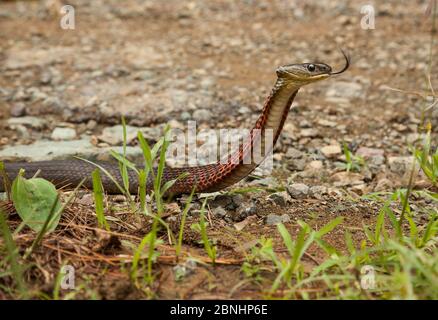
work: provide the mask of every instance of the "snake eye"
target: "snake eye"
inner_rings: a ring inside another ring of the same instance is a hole
[[[311,72],[314,72],[315,70],[316,69],[314,64],[308,64],[307,66],[307,70]]]

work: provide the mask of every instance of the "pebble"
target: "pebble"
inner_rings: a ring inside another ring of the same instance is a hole
[[[290,201],[290,197],[288,193],[285,191],[281,191],[283,192],[279,192],[273,193],[268,196],[268,200],[274,203],[279,206],[285,206]]]
[[[319,125],[327,127],[336,127],[337,125],[337,123],[336,122],[324,119],[318,119],[317,122]]]
[[[329,145],[321,148],[321,153],[327,158],[334,158],[341,154],[342,152],[340,145]]]
[[[89,130],[94,130],[97,126],[97,122],[94,120],[89,120],[87,123],[86,128]]]
[[[197,109],[197,110],[193,112],[192,118],[197,121],[202,122],[206,122],[212,120],[212,114],[209,110],[203,109]]]
[[[300,137],[309,138],[313,138],[318,136],[319,134],[318,130],[313,128],[308,128],[300,130],[300,134],[299,132]]]
[[[287,190],[291,197],[297,199],[304,198],[308,195],[309,189],[309,188],[306,184],[300,183],[292,183],[287,186]]]
[[[159,128],[138,127],[134,126],[126,125],[126,138],[127,144],[130,144],[133,140],[137,138],[138,131],[142,132],[146,140],[150,140],[157,141],[159,137],[160,133]],[[99,140],[107,143],[110,145],[119,145],[123,143],[123,125],[114,125],[116,126],[108,127],[104,128],[101,135],[97,136]]]
[[[309,190],[309,194],[310,196],[319,200],[321,200],[323,199],[323,195],[327,194],[327,187],[323,186],[311,186]]]
[[[115,125],[117,126],[108,127],[104,128],[101,135],[98,136],[98,139],[111,145],[118,145],[122,143],[123,143],[123,126],[121,125]],[[137,137],[137,133],[140,128],[132,126],[127,125],[126,128],[126,139],[127,144],[128,144]]]
[[[70,128],[56,127],[53,131],[51,135],[51,139],[54,140],[72,140],[76,138],[76,130],[72,128]]]
[[[46,127],[48,123],[47,121],[41,118],[30,116],[26,116],[22,117],[14,117],[10,118],[7,120],[7,124],[11,127],[15,125],[23,125],[27,127],[29,127],[40,130]]]
[[[292,147],[289,147],[286,152],[285,156],[286,158],[297,159],[302,158],[304,155],[304,153],[299,150]]]
[[[338,187],[349,186],[359,185],[364,183],[364,176],[358,173],[344,171],[342,172],[338,172],[332,175],[331,177],[331,181],[334,182],[334,186]]]
[[[244,219],[257,213],[257,206],[253,203],[252,203],[245,206],[239,207],[236,215],[233,215],[233,220],[236,221],[241,221]]]
[[[219,206],[217,207],[212,209],[212,214],[217,217],[220,218],[222,218],[226,216],[227,214],[227,212],[223,207]]]
[[[414,160],[412,156],[401,156],[399,157],[389,157],[388,160],[388,164],[391,171],[399,175],[404,175],[407,171],[411,169]]]
[[[17,103],[13,105],[10,111],[10,115],[13,117],[21,117],[25,115],[26,113],[26,107],[24,103]]]
[[[290,217],[286,214],[280,215],[273,214],[269,214],[266,218],[265,222],[269,225],[275,225],[281,223],[287,223],[291,221]]]
[[[288,169],[291,170],[301,171],[305,168],[307,163],[307,159],[293,159],[287,162],[288,166]]]
[[[376,185],[374,188],[374,192],[388,191],[393,189],[393,184],[390,180],[386,178],[383,178],[378,180]]]
[[[361,147],[356,151],[356,154],[357,156],[361,156],[366,159],[370,159],[376,157],[383,157],[384,155],[384,151],[383,149],[371,148],[365,147]]]
[[[319,160],[313,160],[308,163],[305,168],[307,170],[319,170],[323,168],[323,162]]]
[[[82,140],[58,141],[52,141],[40,140],[28,145],[23,145],[9,146],[0,151],[0,158],[11,159],[15,158],[32,160],[33,161],[39,161],[57,159],[70,158],[77,155],[85,156],[90,155],[96,152],[93,148],[93,146],[88,139],[80,139]]]
[[[64,105],[59,98],[55,97],[47,97],[42,103],[42,107],[38,113],[38,114],[43,115],[48,113],[61,114],[64,112]]]
[[[182,212],[180,207],[177,202],[172,202],[165,205],[165,207],[166,213],[170,215],[178,215]]]

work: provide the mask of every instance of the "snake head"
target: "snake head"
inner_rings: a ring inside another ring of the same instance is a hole
[[[314,63],[292,64],[287,65],[279,67],[276,72],[279,79],[283,80],[288,84],[294,85],[300,87],[304,85],[328,78],[333,75],[340,74],[344,72],[348,69],[350,64],[350,60],[347,54],[342,50],[341,51],[345,59],[345,66],[339,71],[333,72],[331,67],[324,63],[320,63],[316,62]]]
[[[276,72],[278,77],[288,83],[297,85],[302,86],[310,83],[328,78],[332,74],[332,69],[329,65],[322,63],[305,63],[301,64],[291,64],[279,67]]]

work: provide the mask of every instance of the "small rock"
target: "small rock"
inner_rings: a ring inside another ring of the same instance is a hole
[[[367,193],[368,188],[366,184],[362,183],[364,184],[358,184],[351,187],[351,191],[359,195],[363,195]]]
[[[411,169],[414,160],[412,156],[401,156],[399,157],[389,157],[388,159],[388,163],[391,171],[399,175],[404,175],[407,171]]]
[[[324,119],[318,119],[317,123],[322,126],[329,127],[336,127],[337,125],[337,123],[333,121],[331,121]]]
[[[345,172],[338,172],[332,175],[331,178],[332,181],[336,187],[349,186],[359,185],[364,183],[364,176],[361,176],[363,175],[357,173],[349,172],[343,171]]]
[[[246,114],[251,112],[251,111],[248,107],[244,106],[243,106],[239,108],[238,111],[240,114]]]
[[[212,117],[212,113],[208,110],[204,109],[196,109],[198,110],[194,111],[192,116],[194,120],[201,122],[205,122],[210,121]]]
[[[17,133],[20,138],[26,140],[30,138],[29,130],[24,126],[22,125],[14,125],[13,127],[14,129]]]
[[[88,121],[86,126],[87,130],[92,130],[96,128],[97,124],[98,123],[94,120],[90,120]]]
[[[304,155],[304,153],[297,149],[291,147],[287,149],[285,156],[287,158],[294,159],[298,159],[303,157]]]
[[[323,168],[323,162],[319,160],[314,160],[312,161],[311,161],[307,164],[305,169],[308,170],[319,170]]]
[[[374,157],[383,157],[384,155],[384,151],[383,149],[371,148],[365,147],[361,147],[356,151],[356,154],[357,156],[361,156],[366,159],[370,159]]]
[[[293,159],[287,162],[288,169],[291,170],[301,171],[305,168],[307,163],[307,159],[303,159],[305,158],[301,159]]]
[[[84,194],[84,195],[76,200],[76,204],[77,203],[81,205],[88,206],[92,206],[94,203],[94,198],[92,194]]]
[[[179,215],[181,213],[181,209],[177,202],[173,202],[165,205],[165,209],[167,214],[170,215]]]
[[[226,216],[227,215],[227,211],[223,208],[219,206],[217,207],[212,209],[212,214],[217,217],[222,218]]]
[[[341,198],[343,197],[343,193],[340,189],[334,188],[327,188],[327,194],[333,197],[337,198]]]
[[[26,106],[22,103],[18,103],[13,105],[10,111],[10,115],[13,117],[21,117],[25,115],[26,111]]]
[[[279,206],[285,206],[290,201],[290,197],[288,193],[285,191],[281,192],[279,192],[273,193],[268,196],[268,200],[273,202],[274,203]]]
[[[291,197],[297,199],[298,199],[306,197],[309,191],[309,187],[305,184],[301,183],[292,183],[287,186],[287,190]]]
[[[41,75],[40,80],[41,84],[47,85],[48,83],[49,85],[52,80],[52,75],[50,71],[46,70],[47,71],[43,71]]]
[[[232,201],[236,207],[241,207],[244,201],[244,199],[243,195],[239,194],[237,194],[232,196]]]
[[[323,195],[327,194],[327,188],[324,186],[312,186],[309,190],[309,194],[310,196],[319,200],[321,200],[323,199]]]
[[[180,114],[180,118],[182,121],[186,121],[191,119],[191,116],[189,112],[185,111]]]
[[[420,134],[416,132],[412,133],[408,133],[406,139],[407,143],[412,145],[422,140],[423,138],[423,134]]]
[[[51,139],[54,140],[60,141],[61,140],[72,140],[76,138],[76,133],[75,129],[71,128],[66,128],[58,127],[54,129],[51,135]]]
[[[266,218],[266,224],[271,225],[275,225],[281,223],[286,223],[290,222],[290,218],[287,214],[279,215],[273,214],[269,214]]]
[[[371,158],[369,158],[367,164],[372,168],[376,168],[384,164],[385,162],[385,157],[383,156],[375,156]]]
[[[99,140],[107,143],[111,145],[118,145],[122,143],[123,141],[123,126],[121,125],[115,125],[117,126],[108,127],[103,129],[102,133],[98,138]],[[126,136],[127,144],[128,144],[137,137],[137,133],[140,128],[127,125],[126,128]]]
[[[43,119],[36,117],[28,116],[24,116],[26,117],[10,118],[7,122],[9,126],[19,125],[22,125],[36,129],[42,129],[47,126],[47,121]]]
[[[300,121],[299,126],[302,128],[309,128],[311,127],[311,123],[308,120],[304,119]]]
[[[342,152],[340,145],[329,145],[321,148],[321,153],[327,158],[333,158],[341,154]]]
[[[39,112],[39,114],[43,115],[46,113],[48,113],[61,114],[67,110],[67,109],[63,107],[65,106],[58,97],[46,97],[42,103],[42,107]]]
[[[374,188],[374,192],[387,191],[388,191],[392,190],[393,186],[393,184],[390,180],[386,178],[381,178],[383,179],[378,180],[376,185]]]
[[[255,180],[250,182],[249,185],[258,186],[264,186],[274,188],[278,186],[279,184],[277,180],[275,178],[271,177],[265,177],[267,178],[257,179]]]
[[[233,221],[241,221],[249,216],[254,215],[257,213],[257,207],[254,203],[250,203],[250,204],[243,206],[239,207],[236,214],[233,215],[232,218]]]
[[[307,129],[302,129],[299,134],[300,134],[300,137],[306,137],[308,138],[317,137],[319,134],[318,130],[317,130],[313,128],[305,128]]]
[[[237,231],[241,231],[248,225],[256,221],[258,216],[252,215],[250,216],[249,216],[243,220],[234,224],[234,228],[235,227]]]
[[[48,141],[40,140],[28,145],[19,145],[7,147],[0,151],[0,158],[9,159],[26,159],[34,161],[39,161],[57,159],[65,159],[74,156],[91,157],[96,151],[88,139],[85,138],[80,140],[62,141]]]

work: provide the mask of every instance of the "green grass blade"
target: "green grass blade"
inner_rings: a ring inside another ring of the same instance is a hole
[[[104,213],[104,192],[102,183],[99,169],[95,169],[92,173],[93,195],[94,195],[95,205],[96,214],[98,222],[98,226],[101,228],[105,228],[108,232],[110,230],[109,226],[106,220]]]
[[[12,237],[12,235],[8,225],[7,224],[4,212],[0,209],[0,229],[5,245],[9,262],[11,266],[11,273],[13,277],[18,290],[20,293],[21,297],[25,298],[28,296],[28,292],[26,284],[24,279],[23,270],[22,266],[19,261],[20,255],[19,257],[18,249]]]

